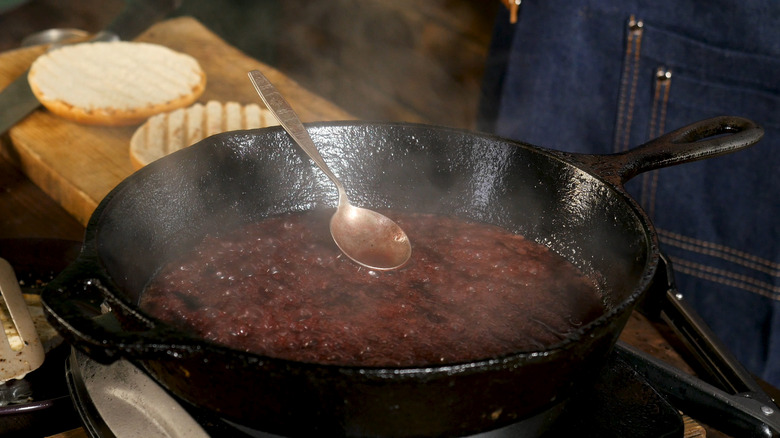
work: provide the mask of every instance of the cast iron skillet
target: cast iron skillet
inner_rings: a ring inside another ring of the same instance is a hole
[[[611,155],[579,155],[562,153],[483,134],[439,127],[399,123],[331,123],[308,126],[325,159],[349,189],[357,205],[449,214],[496,224],[550,246],[597,280],[608,311],[565,340],[544,351],[509,352],[504,356],[464,363],[414,368],[360,368],[293,362],[241,352],[200,340],[146,315],[136,305],[142,289],[159,268],[205,234],[281,213],[335,205],[337,192],[280,128],[219,134],[147,166],[122,182],[103,200],[91,218],[80,258],[44,290],[43,300],[53,322],[73,344],[97,360],[109,362],[123,356],[141,365],[160,383],[182,399],[243,425],[288,436],[320,434],[391,436],[465,435],[498,428],[526,418],[530,433],[543,429],[580,385],[591,380],[600,369],[636,303],[653,279],[659,256],[656,237],[651,222],[621,186],[634,175],[647,170],[723,154],[755,144],[764,132],[751,121],[735,117],[718,117],[677,130],[626,153]]]

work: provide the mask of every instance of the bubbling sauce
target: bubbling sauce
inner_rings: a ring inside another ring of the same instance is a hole
[[[312,363],[365,366],[420,366],[471,361],[549,347],[603,313],[604,307],[593,283],[570,263],[547,248],[495,226],[437,215],[387,212],[407,233],[413,245],[412,259],[399,270],[376,271],[357,265],[341,254],[328,233],[328,212],[310,211],[269,218],[217,236],[208,236],[188,254],[164,267],[151,281],[142,295],[140,307],[156,317],[206,339],[229,347],[268,356]]]

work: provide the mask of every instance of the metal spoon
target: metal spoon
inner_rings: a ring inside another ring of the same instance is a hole
[[[73,42],[86,39],[89,35],[89,33],[83,30],[66,28],[53,28],[34,33],[27,36],[21,41],[20,46],[23,47],[28,47],[37,45]]]
[[[247,73],[260,97],[282,126],[293,139],[331,180],[336,185],[339,195],[339,201],[336,213],[332,217],[330,223],[330,232],[335,242],[343,253],[358,264],[377,270],[388,270],[398,268],[407,262],[411,255],[411,245],[405,232],[394,222],[385,216],[373,211],[351,205],[343,185],[327,166],[297,115],[284,98],[265,76],[256,69]]]

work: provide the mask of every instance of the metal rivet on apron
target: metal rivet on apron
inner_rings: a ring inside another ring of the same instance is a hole
[[[629,27],[632,32],[637,32],[641,31],[644,25],[642,20],[637,20],[632,15],[628,23]]]
[[[671,70],[669,70],[663,67],[659,67],[656,71],[656,79],[659,81],[665,81],[671,79],[672,75],[672,74]]]

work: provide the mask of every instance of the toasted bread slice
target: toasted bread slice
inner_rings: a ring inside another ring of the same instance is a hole
[[[279,124],[269,111],[255,104],[242,105],[235,102],[222,103],[215,101],[210,101],[204,105],[199,103],[192,106],[153,116],[136,130],[130,141],[130,157],[134,168],[138,169],[166,155],[189,146],[208,136],[218,133],[237,130],[260,128]]]
[[[65,46],[39,57],[32,65],[28,77],[33,93],[48,110],[62,117],[82,123],[117,126],[139,124],[153,115],[191,105],[203,93],[206,83],[206,75],[197,61],[192,57],[155,44],[117,41],[87,43]]]

